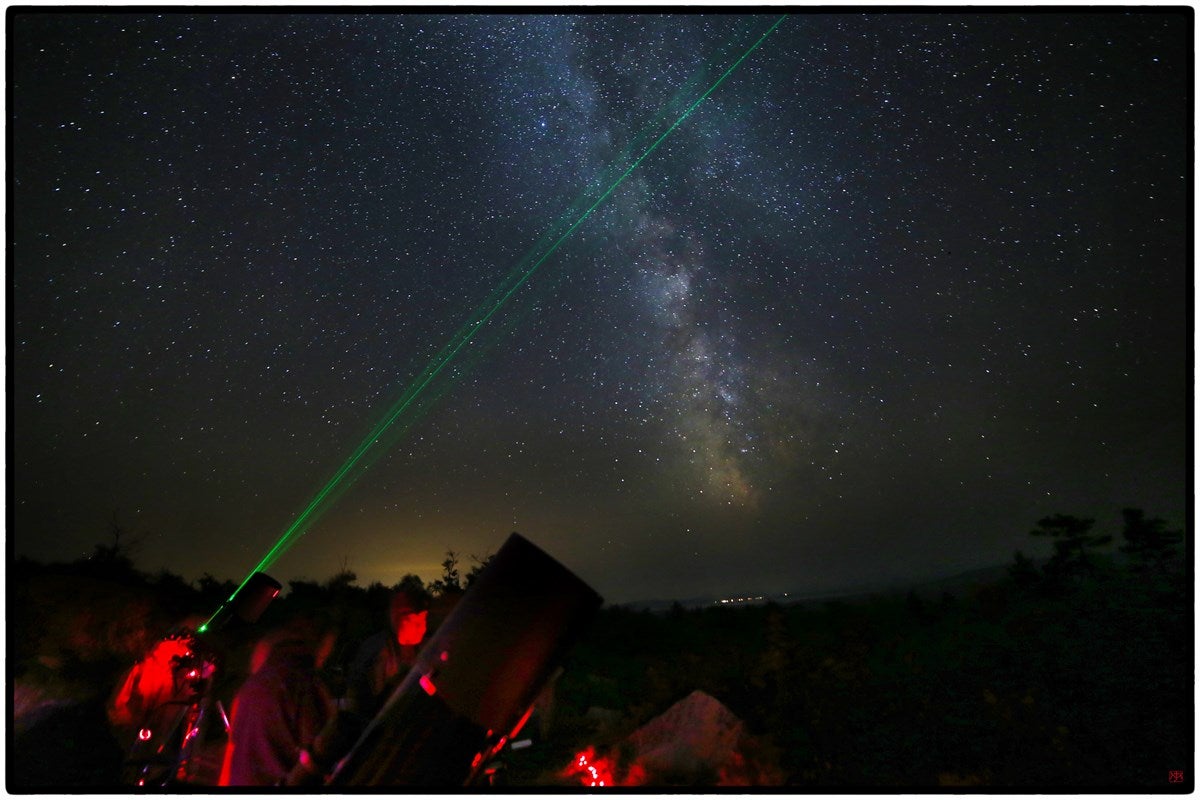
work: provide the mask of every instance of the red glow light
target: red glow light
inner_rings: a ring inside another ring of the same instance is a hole
[[[427,611],[422,611],[405,614],[398,620],[396,633],[398,645],[406,646],[416,646],[423,640],[427,631]]]
[[[534,710],[534,706],[531,705],[509,733],[507,738],[515,738],[523,728],[530,718]]]
[[[595,787],[615,786],[610,759],[595,756],[594,748],[590,747],[584,751],[577,754],[571,766],[567,769],[568,774],[578,776],[583,786]]]
[[[420,676],[419,683],[421,687],[428,695],[432,696],[436,694],[437,689],[430,679],[430,674]]]
[[[141,728],[138,733],[139,740],[143,741],[147,741],[152,738],[152,733],[151,729],[147,728]]]

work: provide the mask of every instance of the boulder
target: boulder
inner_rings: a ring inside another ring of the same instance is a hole
[[[625,785],[678,785],[767,786],[782,785],[784,777],[771,747],[747,731],[745,723],[719,701],[698,689],[630,734],[618,749],[623,763],[630,764],[621,783]]]

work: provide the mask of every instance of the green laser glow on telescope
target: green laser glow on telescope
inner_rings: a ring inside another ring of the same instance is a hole
[[[332,501],[353,483],[350,477],[369,454],[378,455],[382,449],[381,439],[406,412],[413,408],[426,389],[490,319],[498,313],[561,245],[692,112],[722,84],[734,71],[786,19],[785,14],[777,20],[696,99],[578,217],[567,229],[555,238],[551,229],[475,311],[408,387],[300,513],[230,597],[230,602],[256,572],[266,570],[311,526]],[[203,633],[217,614],[198,629]],[[552,243],[542,252],[541,245],[552,239]]]

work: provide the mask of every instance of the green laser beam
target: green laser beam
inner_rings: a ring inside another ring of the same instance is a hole
[[[338,497],[349,485],[342,484],[388,430],[417,400],[429,385],[473,338],[480,329],[504,307],[561,245],[625,180],[671,133],[741,65],[785,19],[785,14],[777,20],[735,61],[635,160],[619,176],[540,256],[525,266],[530,256],[540,248],[541,243],[554,237],[549,231],[515,268],[430,362],[317,493],[233,593],[227,602],[231,601],[256,572],[265,570],[307,530],[333,498]],[[201,627],[202,631],[215,618],[215,614]],[[382,448],[376,448],[377,456]]]

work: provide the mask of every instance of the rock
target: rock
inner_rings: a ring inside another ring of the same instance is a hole
[[[781,785],[784,777],[770,748],[747,732],[745,723],[716,699],[700,690],[694,692],[631,734],[621,747],[622,754],[630,754],[630,768],[623,783],[636,782],[651,785],[694,785],[749,786]]]

